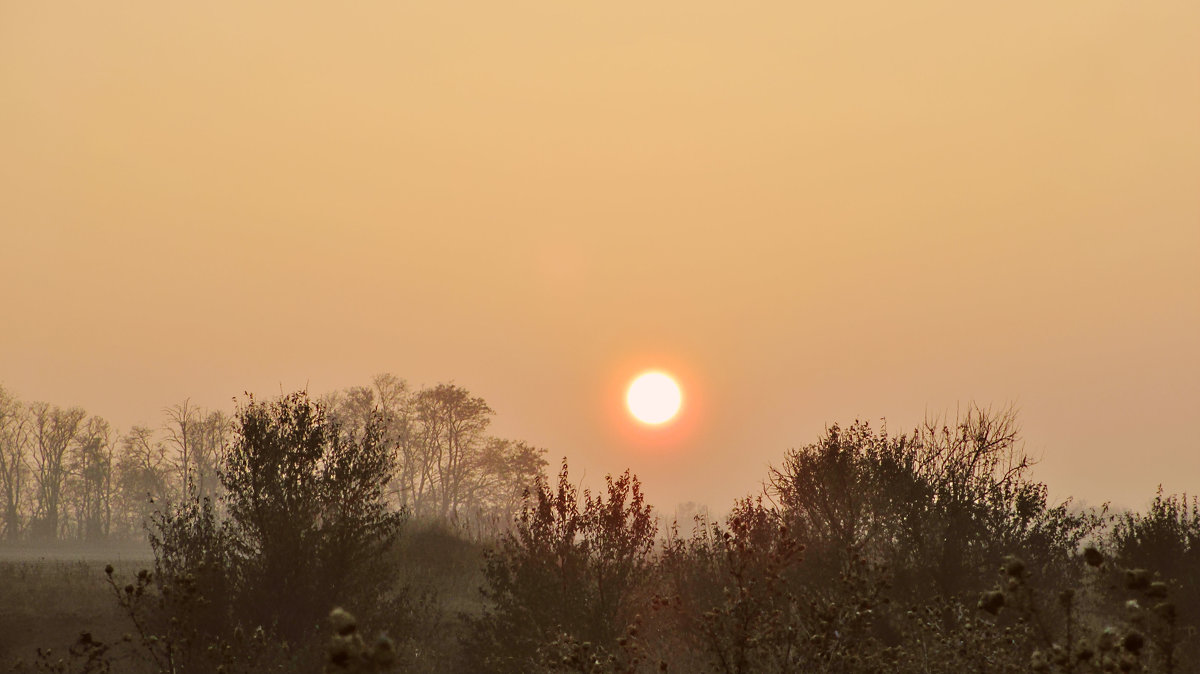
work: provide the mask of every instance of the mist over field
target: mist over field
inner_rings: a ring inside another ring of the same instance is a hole
[[[815,3],[623,2],[258,3],[0,2],[0,670],[48,672],[1200,672],[1200,448],[1194,428],[1200,403],[1200,5],[1187,1]]]

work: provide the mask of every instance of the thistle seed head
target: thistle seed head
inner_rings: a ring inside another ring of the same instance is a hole
[[[338,607],[331,612],[329,618],[334,630],[337,634],[345,636],[354,633],[357,628],[356,620],[352,614],[342,608]]]
[[[1131,631],[1126,635],[1122,641],[1123,648],[1128,652],[1136,655],[1141,651],[1145,644],[1145,639],[1142,634],[1136,631]]]

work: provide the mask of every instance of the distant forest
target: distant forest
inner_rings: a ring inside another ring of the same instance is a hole
[[[50,561],[0,561],[0,657],[15,661],[14,671],[62,672],[948,672],[1200,672],[1200,508],[1194,498],[1159,493],[1143,513],[1052,503],[1022,449],[1015,412],[971,407],[960,417],[897,434],[859,422],[831,426],[813,443],[784,452],[764,476],[762,493],[735,502],[726,517],[660,524],[632,473],[609,476],[596,491],[577,488],[565,460],[548,474],[543,450],[487,434],[492,413],[485,401],[452,384],[412,391],[397,377],[383,375],[369,385],[314,399],[305,392],[239,403],[232,415],[195,409],[185,402],[165,409],[162,427],[117,434],[100,418],[0,393],[0,486],[4,499],[4,550],[54,540],[148,539],[151,555],[139,562],[56,565]]]
[[[159,426],[134,426],[122,434],[102,418],[77,407],[65,408],[42,402],[25,403],[0,386],[0,541],[99,541],[144,540],[150,516],[161,505],[197,497],[216,499],[222,490],[218,474],[225,448],[234,436],[233,419],[224,411],[199,409],[187,400],[163,409]],[[545,469],[544,451],[520,442],[493,437],[487,431],[494,413],[485,401],[459,386],[445,383],[413,392],[400,378],[386,374],[377,376],[370,386],[354,387],[325,396],[319,401],[332,423],[351,438],[374,424],[394,459],[385,494],[388,504],[419,520],[446,521],[464,529],[486,529],[512,520],[520,505],[523,488]]]

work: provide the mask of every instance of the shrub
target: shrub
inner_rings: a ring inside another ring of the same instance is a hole
[[[1196,637],[1200,628],[1200,505],[1194,497],[1189,501],[1187,495],[1164,495],[1160,488],[1146,513],[1125,513],[1117,518],[1105,542],[1112,555],[1112,561],[1115,566],[1133,570],[1150,569],[1160,574],[1159,583],[1169,583],[1172,624],[1171,629],[1179,631],[1171,638],[1181,642],[1180,657],[1187,662],[1200,662],[1200,640]],[[1149,589],[1150,578],[1141,578],[1138,585]],[[1156,605],[1162,602],[1154,601],[1148,605]]]
[[[154,517],[150,538],[155,557],[155,574],[168,618],[183,623],[190,632],[228,639],[238,625],[247,630],[262,627],[285,643],[302,643],[317,631],[324,616],[340,602],[373,616],[395,580],[390,555],[384,554],[397,538],[403,514],[386,510],[382,493],[391,471],[390,453],[380,440],[379,425],[368,424],[363,434],[344,434],[305,393],[296,393],[265,404],[251,399],[236,415],[236,437],[224,456],[219,475],[226,492],[218,503],[196,499],[163,510]]]
[[[936,595],[953,596],[980,590],[981,570],[995,567],[1006,554],[1019,554],[1035,566],[1057,565],[1061,573],[1074,572],[1061,564],[1084,537],[1101,526],[1098,517],[1070,512],[1068,503],[1050,506],[1045,485],[1029,479],[1030,461],[1019,448],[1015,416],[1009,409],[998,413],[973,407],[953,425],[930,422],[910,435],[889,436],[886,430],[874,432],[867,423],[857,422],[846,430],[834,424],[817,443],[788,453],[781,467],[770,470],[770,493],[811,553],[810,579],[819,585],[833,578],[845,564],[847,551],[859,552],[889,570],[898,589],[911,598]]]
[[[627,472],[616,478],[606,477],[606,494],[594,495],[585,490],[582,501],[569,480],[565,459],[554,490],[542,477],[527,491],[515,528],[502,538],[498,547],[487,555],[483,593],[490,605],[481,618],[468,620],[470,631],[466,645],[476,670],[521,672],[537,669],[549,646],[576,643],[593,657],[615,653],[628,626],[635,622],[637,604],[648,581],[656,527],[638,481]]]

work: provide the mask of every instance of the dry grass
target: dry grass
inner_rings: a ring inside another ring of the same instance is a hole
[[[104,568],[108,560],[87,553],[75,560],[65,559],[65,550],[18,550],[0,552],[0,630],[0,667],[6,668],[16,660],[31,660],[38,647],[64,651],[85,631],[90,631],[103,641],[119,639],[127,627],[106,580]],[[148,558],[130,555],[112,562],[122,574],[134,574],[149,563]]]

